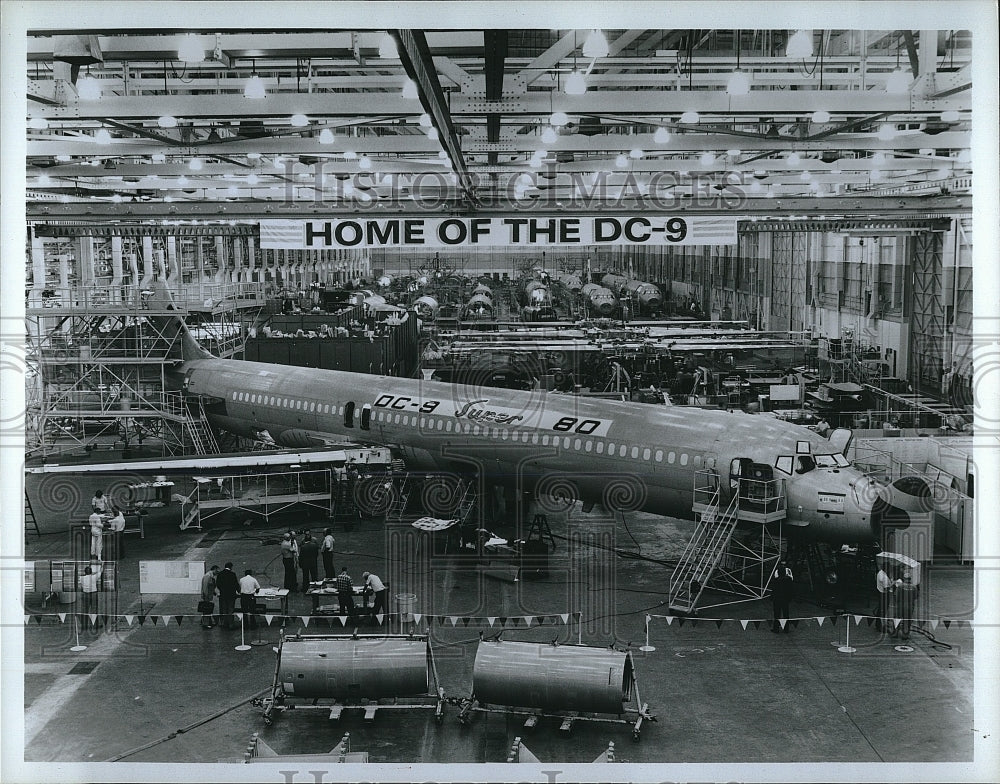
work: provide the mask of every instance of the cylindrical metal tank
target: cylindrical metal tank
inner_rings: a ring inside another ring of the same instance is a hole
[[[635,296],[642,307],[653,310],[660,307],[663,301],[663,297],[658,287],[653,284],[635,279],[630,279],[620,275],[609,273],[602,277],[602,284],[609,289],[620,293],[624,291]]]
[[[543,283],[535,278],[527,282],[524,287],[526,302],[529,305],[538,305],[549,302],[549,294],[548,287]]]
[[[426,640],[414,639],[309,637],[298,639],[286,639],[280,648],[278,668],[279,678],[284,693],[295,697],[345,699],[368,699],[424,695],[432,692]]]
[[[549,710],[621,714],[631,697],[632,674],[631,659],[626,652],[582,646],[506,641],[484,642],[479,643],[473,671],[473,692],[478,702],[501,705]]]
[[[493,295],[492,291],[490,287],[482,283],[478,283],[473,290],[473,295],[484,295],[491,299]]]
[[[564,273],[557,276],[557,281],[572,292],[579,292],[582,288],[583,284],[578,274],[570,273]]]
[[[476,294],[470,298],[465,309],[465,317],[471,319],[488,319],[492,317],[494,312],[492,298],[486,294]]]

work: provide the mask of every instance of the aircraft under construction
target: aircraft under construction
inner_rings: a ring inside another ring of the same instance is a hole
[[[477,387],[431,381],[215,358],[199,345],[179,317],[181,355],[177,368],[185,394],[199,396],[209,421],[218,428],[250,438],[264,438],[289,448],[318,448],[351,441],[390,447],[414,470],[478,472],[488,484],[516,485],[519,490],[601,504],[610,511],[639,510],[673,517],[692,518],[697,487],[718,491],[717,507],[723,511],[737,495],[758,506],[766,519],[780,518],[786,531],[833,543],[880,541],[884,526],[907,527],[914,499],[903,479],[891,488],[863,474],[845,458],[851,432],[835,430],[829,439],[800,426],[758,414],[685,407],[643,405],[546,392]]]

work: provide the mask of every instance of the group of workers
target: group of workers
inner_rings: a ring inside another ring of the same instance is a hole
[[[115,506],[104,494],[99,488],[91,500],[92,512],[88,520],[91,536],[90,551],[91,559],[99,562],[103,561],[104,532],[109,531],[114,535],[114,551],[115,558],[125,557],[124,541],[125,519],[123,510]]]

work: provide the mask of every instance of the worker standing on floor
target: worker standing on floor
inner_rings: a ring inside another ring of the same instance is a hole
[[[333,553],[335,542],[331,527],[324,529],[324,537],[320,551],[322,558],[324,570],[324,578],[329,579],[333,579],[336,575],[333,559]]]
[[[355,608],[353,598],[353,581],[347,570],[345,565],[337,577],[336,583],[341,615],[345,614],[350,618],[354,616],[355,612]]]
[[[319,554],[319,546],[310,533],[306,533],[302,544],[300,548],[299,559],[300,566],[302,573],[302,585],[301,589],[304,594],[309,590],[310,583],[317,580],[317,562]]]
[[[903,577],[895,582],[896,613],[900,620],[900,624],[898,630],[903,640],[909,640],[919,589],[912,581],[912,576],[908,573],[904,573]]]
[[[90,554],[92,558],[98,561],[102,560],[104,522],[101,512],[94,511],[90,516],[88,522],[89,522],[91,538],[90,549]]]
[[[259,592],[261,586],[254,576],[252,569],[247,569],[244,576],[239,580],[240,602],[242,612],[244,616],[244,623],[249,622],[250,628],[256,628],[257,624],[255,613],[256,605],[256,596]]]
[[[876,621],[876,628],[881,631],[888,631],[893,637],[895,634],[895,629],[890,630],[890,618],[894,588],[894,584],[888,573],[884,568],[880,568],[876,576],[876,587],[879,597],[878,615]]]
[[[295,550],[293,546],[293,541],[291,533],[287,532],[283,536],[280,546],[280,552],[284,570],[283,587],[293,592],[297,590],[295,560]]]
[[[96,617],[92,622],[89,616],[96,615],[98,608],[98,592],[103,568],[99,563],[86,566],[84,573],[79,579],[79,586],[82,593],[84,618],[82,624],[84,628],[88,628],[88,623],[92,623],[94,630],[99,626]]]
[[[232,629],[236,600],[239,595],[240,586],[239,581],[234,571],[232,562],[227,562],[216,578],[216,585],[219,595],[219,623],[224,625],[226,629]]]
[[[793,575],[785,560],[781,559],[771,577],[771,583],[773,610],[772,632],[778,633],[782,629],[781,618],[785,621],[783,628],[786,633],[790,632],[790,624],[788,623],[790,604],[793,588]]]
[[[366,592],[371,592],[374,597],[373,607],[370,613],[373,617],[386,612],[387,588],[381,579],[375,574],[365,571],[362,576],[363,583]]]
[[[201,596],[200,607],[202,614],[201,623],[202,629],[209,629],[213,628],[215,624],[214,611],[214,601],[217,588],[217,577],[219,573],[219,566],[213,565],[204,575],[201,582]]]

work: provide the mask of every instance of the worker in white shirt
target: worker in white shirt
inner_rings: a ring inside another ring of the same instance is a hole
[[[256,601],[256,596],[261,587],[258,581],[253,577],[253,573],[251,569],[247,569],[244,576],[240,578],[239,583],[241,606],[241,610],[244,616],[244,622],[249,621],[250,628],[256,628],[257,622],[254,614]]]
[[[125,519],[123,511],[111,506],[112,517],[108,522],[108,526],[113,534],[114,542],[112,552],[116,558],[123,558],[125,554],[124,539]]]
[[[876,620],[876,629],[888,631],[892,637],[895,635],[895,629],[890,629],[891,623],[890,619],[894,587],[894,582],[885,570],[880,568],[876,576],[876,586],[879,596],[879,604],[878,617]]]
[[[334,579],[336,575],[333,558],[333,553],[335,541],[331,528],[324,528],[324,536],[320,550],[324,568],[324,577],[327,579]]]
[[[91,501],[92,511],[102,513],[107,512],[108,501],[102,490],[97,489]]]
[[[91,540],[90,553],[93,559],[100,561],[102,560],[104,521],[101,514],[95,511],[90,516],[88,520],[91,534]]]
[[[374,597],[374,602],[371,614],[375,616],[386,611],[386,605],[387,589],[385,585],[378,576],[372,573],[365,571],[362,576],[364,591],[373,593]]]
[[[86,566],[84,573],[79,579],[79,585],[83,598],[82,610],[84,614],[83,625],[86,629],[91,620],[88,616],[97,614],[98,606],[98,591],[103,568],[99,563]],[[95,619],[92,626],[96,630],[98,623]]]

